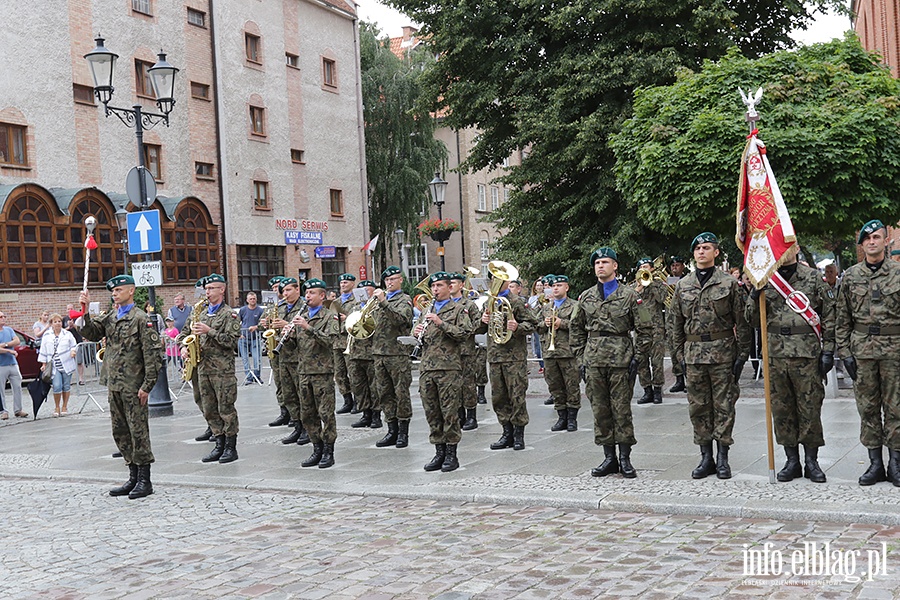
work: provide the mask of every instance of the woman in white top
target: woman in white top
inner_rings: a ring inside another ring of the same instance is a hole
[[[76,370],[76,355],[77,343],[71,332],[62,328],[62,316],[58,314],[52,314],[49,319],[51,328],[43,335],[38,360],[42,365],[42,372],[52,372],[52,382],[55,405],[54,416],[67,415],[67,404],[69,399],[72,373]]]

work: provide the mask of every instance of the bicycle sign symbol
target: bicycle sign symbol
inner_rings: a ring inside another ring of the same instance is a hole
[[[153,287],[162,285],[162,266],[161,261],[142,262],[132,263],[132,274],[138,287]]]

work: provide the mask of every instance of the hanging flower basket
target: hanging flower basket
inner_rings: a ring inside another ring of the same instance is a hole
[[[459,222],[449,219],[426,220],[419,224],[418,231],[420,236],[427,235],[437,242],[442,244],[450,238],[452,232],[461,230]]]

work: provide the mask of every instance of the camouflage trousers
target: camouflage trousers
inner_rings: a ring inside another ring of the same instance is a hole
[[[386,420],[409,421],[412,417],[412,407],[410,395],[411,378],[411,362],[408,356],[404,355],[397,356],[375,355],[375,373],[377,394]]]
[[[526,404],[526,395],[528,384],[527,374],[528,370],[527,362],[523,361],[490,363],[491,403],[500,423],[510,423],[514,426],[525,426],[530,422]]]
[[[346,344],[339,348],[333,348],[334,379],[337,386],[338,390],[342,396],[349,394],[352,390],[351,382],[349,376],[349,365],[348,356],[344,354]],[[346,342],[346,335],[341,338]]]
[[[821,419],[821,412],[825,391],[823,382],[818,373],[818,360],[814,358],[774,358],[770,358],[769,371],[772,411],[776,440],[779,445],[794,447],[800,444],[818,448],[824,445],[823,429]]]
[[[654,327],[651,339],[652,341],[649,355],[637,354],[638,364],[638,374],[641,387],[662,387],[664,383],[664,357],[666,345],[665,342],[665,329],[661,327]]]
[[[458,412],[461,381],[460,371],[428,371],[421,373],[419,380],[419,391],[426,418],[430,429],[429,440],[430,444],[457,444],[461,438],[461,431]]]
[[[602,367],[588,366],[586,370],[587,381],[586,386],[587,395],[591,403],[594,423],[594,440],[596,445],[611,445],[619,443],[632,445],[636,444],[631,409],[631,400],[633,389],[632,383],[628,375],[628,369],[624,367]]]
[[[136,392],[124,392],[108,391],[113,440],[128,465],[145,465],[155,462],[151,447],[148,418],[149,413],[148,406],[142,406]]]
[[[725,364],[686,364],[686,378],[689,413],[694,432],[694,444],[701,445],[717,440],[724,445],[729,446],[733,444],[732,432],[735,420],[735,405],[740,390],[734,380],[731,363]]]
[[[487,385],[488,381],[487,360],[487,352],[486,347],[476,346],[475,353],[473,357],[476,373],[475,380],[476,386],[482,386]]]
[[[192,395],[196,405],[202,414],[203,410],[202,401],[200,393],[199,373],[197,369],[195,369],[192,374],[191,383]]]
[[[476,355],[462,355],[461,359],[462,363],[462,367],[460,391],[460,406],[467,409],[474,409],[477,405],[477,385],[476,381],[478,368],[474,359]]]
[[[282,396],[283,406],[288,410],[291,420],[296,421],[301,421],[301,405],[299,376],[299,363],[285,361],[281,360],[279,364],[279,379]]]
[[[237,436],[239,429],[238,415],[235,406],[237,391],[236,377],[233,372],[226,375],[205,375],[201,373],[199,377],[199,383],[201,402],[201,410],[214,436],[223,435],[228,437]]]
[[[356,407],[361,410],[370,409],[380,409],[380,405],[376,391],[375,382],[375,360],[357,359],[351,357],[348,363],[348,373]]]
[[[900,450],[900,361],[895,357],[883,360],[874,360],[858,359],[858,374],[853,386],[861,422],[860,429],[860,443],[870,450],[886,446],[892,450]]]
[[[544,357],[544,377],[554,401],[554,410],[564,410],[568,408],[580,408],[581,404],[580,373],[576,358],[548,358]]]
[[[337,438],[335,407],[335,391],[334,374],[321,374],[299,375],[300,396],[302,409],[302,422],[313,444],[322,442],[333,444]]]
[[[684,360],[683,351],[676,348],[671,342],[671,338],[666,335],[666,345],[672,364],[672,374],[676,377],[685,375],[682,367]]]
[[[269,362],[272,373],[272,381],[274,382],[276,395],[276,400],[279,407],[285,407],[280,377],[279,360],[275,354],[269,354]]]

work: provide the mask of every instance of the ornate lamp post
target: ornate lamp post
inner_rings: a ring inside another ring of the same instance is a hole
[[[439,172],[436,172],[434,178],[429,184],[429,189],[433,203],[437,206],[438,212],[438,219],[442,221],[442,207],[445,201],[445,194],[448,183],[442,179]],[[438,239],[440,247],[441,270],[445,271],[444,241],[449,238],[451,232],[441,232],[446,235],[440,235]]]
[[[123,258],[126,272],[128,268],[127,235],[127,217],[128,213],[124,208],[120,206],[115,213],[117,228],[121,236],[121,241],[123,248]]]

